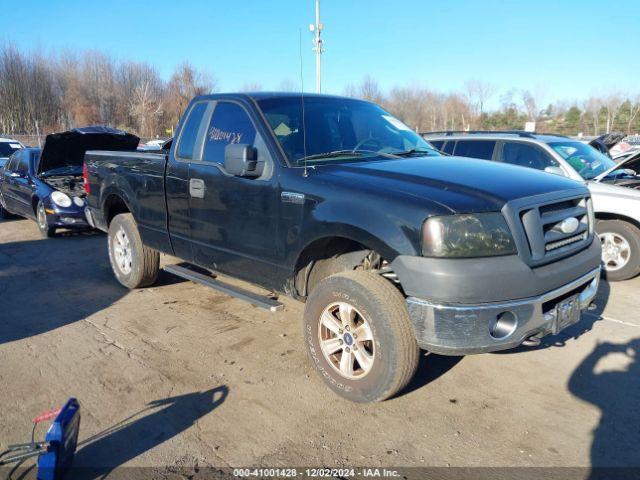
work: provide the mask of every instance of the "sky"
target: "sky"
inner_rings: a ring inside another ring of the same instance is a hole
[[[536,91],[546,103],[558,100],[579,100],[608,91],[639,94],[640,62],[636,59],[640,45],[640,0],[612,0],[606,3],[594,0],[523,1],[465,0],[450,1],[406,0],[320,0],[325,46],[322,75],[324,92],[341,94],[348,84],[358,84],[367,74],[376,79],[384,92],[395,86],[419,85],[445,92],[462,91],[467,80],[475,79],[491,83],[497,89],[492,102],[497,103],[501,93],[511,89]],[[220,91],[235,91],[248,84],[259,84],[264,90],[276,90],[285,82],[300,86],[300,31],[302,35],[302,67],[305,90],[315,89],[315,60],[308,25],[314,21],[314,0],[181,0],[125,0],[95,1],[63,0],[0,0],[0,42],[10,42],[21,48],[53,52],[61,50],[102,50],[120,59],[147,61],[156,67],[167,80],[176,66],[185,60],[215,75]]]

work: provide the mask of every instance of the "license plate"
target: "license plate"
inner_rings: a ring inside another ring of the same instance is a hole
[[[568,326],[578,322],[580,319],[581,314],[580,301],[578,295],[575,295],[560,302],[556,305],[556,319],[554,331],[554,335],[563,329]]]

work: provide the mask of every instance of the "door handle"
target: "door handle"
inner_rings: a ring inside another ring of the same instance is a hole
[[[194,179],[190,179],[189,184],[189,192],[191,197],[200,198],[204,198],[206,190],[204,180],[200,179]]]

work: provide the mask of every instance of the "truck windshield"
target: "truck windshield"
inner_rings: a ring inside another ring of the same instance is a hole
[[[567,141],[565,142],[550,142],[549,146],[565,159],[569,165],[577,171],[586,181],[594,178],[608,170],[614,166],[615,162],[608,157],[587,144],[575,141]]]
[[[309,165],[358,162],[377,160],[381,157],[398,158],[409,156],[439,156],[440,154],[418,135],[403,123],[375,104],[354,99],[312,96],[304,98],[304,134],[303,130],[303,107],[300,96],[284,97],[262,99],[258,102],[269,124],[292,166],[302,166],[305,162]]]

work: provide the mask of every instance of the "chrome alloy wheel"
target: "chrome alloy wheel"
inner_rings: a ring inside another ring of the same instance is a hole
[[[630,259],[631,255],[631,248],[629,242],[623,237],[616,233],[610,232],[599,234],[599,237],[602,243],[602,259],[604,266],[607,271],[615,271],[621,269],[626,266]]]
[[[370,372],[374,363],[375,351],[373,333],[368,322],[356,308],[345,302],[335,302],[326,307],[323,311],[318,324],[319,330],[318,336],[322,353],[329,364],[341,375],[350,379],[360,379]]]
[[[47,229],[48,227],[46,214],[44,205],[41,202],[37,210],[37,218],[38,226],[43,230]]]
[[[130,241],[126,233],[122,227],[116,233],[113,240],[113,254],[115,262],[119,270],[125,275],[131,274],[132,268],[132,254]]]

